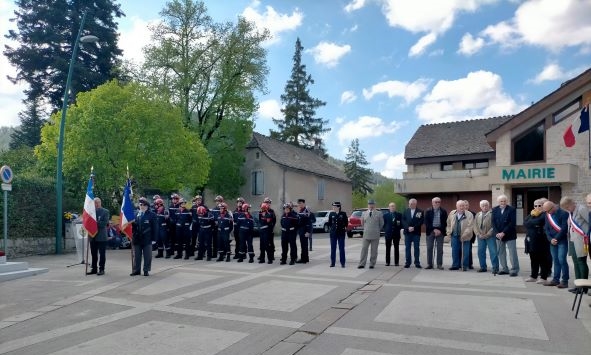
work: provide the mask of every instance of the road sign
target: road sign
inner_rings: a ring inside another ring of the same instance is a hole
[[[12,191],[12,184],[10,184],[2,183],[1,186],[3,191]]]
[[[0,177],[3,183],[8,184],[10,184],[14,176],[13,177],[13,173],[11,169],[8,165],[5,165],[0,168]]]

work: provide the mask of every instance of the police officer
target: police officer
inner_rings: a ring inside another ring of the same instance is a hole
[[[205,255],[208,262],[212,259],[212,234],[215,227],[215,221],[212,213],[203,206],[199,206],[197,209],[199,227],[198,242],[198,251],[197,256],[194,260],[203,260]]]
[[[223,261],[225,256],[227,262],[229,262],[231,253],[230,244],[230,235],[233,229],[233,219],[231,214],[228,210],[228,205],[224,202],[219,205],[220,212],[217,218],[218,240],[218,248],[219,256],[216,261],[219,262]]]
[[[168,223],[168,237],[170,249],[170,255],[167,254],[166,257],[169,258],[175,251],[182,253],[182,249],[179,251],[177,237],[176,226],[178,215],[177,217],[180,207],[180,202],[179,204],[180,196],[174,192],[171,196],[171,202],[168,209],[168,216],[169,214]],[[183,257],[181,256],[178,257],[177,259]]]
[[[246,253],[248,252],[249,258],[249,264],[254,262],[253,235],[254,227],[254,221],[253,217],[250,213],[250,205],[245,203],[241,206],[243,211],[239,218],[239,242],[240,246],[238,262],[242,262],[246,257]]]
[[[271,214],[272,222],[270,228],[269,246],[270,250],[270,260],[273,261],[274,259],[275,248],[274,237],[274,229],[276,225],[277,220],[277,216],[275,212],[271,207],[272,201],[269,197],[265,197],[263,202],[268,204],[269,208],[268,209],[269,214]]]
[[[346,229],[348,222],[347,216],[345,212],[341,210],[341,202],[333,202],[332,205],[333,211],[330,212],[328,218],[328,223],[330,234],[330,240],[331,252],[330,256],[331,262],[330,267],[334,267],[336,260],[336,249],[338,243],[340,264],[344,269],[346,260],[345,255],[345,241]]]
[[[144,196],[139,199],[139,207],[140,209],[132,226],[133,233],[134,263],[132,272],[130,276],[140,275],[142,255],[143,255],[144,263],[143,268],[144,276],[149,276],[149,272],[151,269],[152,247],[152,241],[156,240],[158,225],[157,216],[149,209],[150,204]]]
[[[259,220],[259,230],[260,250],[259,263],[265,263],[265,255],[267,255],[268,264],[272,264],[273,260],[272,253],[272,247],[269,241],[272,235],[273,217],[269,210],[269,205],[263,202],[260,207],[260,210],[258,218]]]
[[[297,258],[297,245],[296,240],[297,234],[297,230],[299,223],[299,218],[297,213],[293,211],[291,203],[285,203],[283,206],[284,213],[282,214],[280,223],[282,232],[281,237],[282,254],[280,262],[281,265],[285,265],[287,259],[288,249],[290,254],[290,261],[289,265],[294,265]]]
[[[234,225],[234,242],[235,244],[234,259],[238,259],[239,257],[239,231],[240,229],[238,225],[239,219],[242,214],[242,207],[244,203],[246,203],[244,198],[243,197],[239,197],[238,199],[237,197],[236,207],[233,213]]]
[[[298,233],[300,242],[301,252],[301,258],[296,262],[304,264],[309,262],[308,247],[308,238],[311,236],[313,227],[312,222],[312,214],[307,207],[304,199],[298,199],[298,210],[297,212],[299,219]]]
[[[154,202],[154,213],[156,214],[157,224],[158,224],[156,236],[157,252],[156,258],[162,258],[164,255],[164,250],[166,250],[166,257],[170,259],[170,247],[169,242],[167,238],[168,222],[168,213],[164,207],[164,203],[161,198],[157,198]]]

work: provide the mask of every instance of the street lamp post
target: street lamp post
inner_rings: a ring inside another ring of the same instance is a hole
[[[66,116],[67,107],[68,105],[69,93],[72,77],[74,64],[80,42],[86,43],[91,42],[96,42],[99,38],[90,35],[81,37],[86,17],[86,13],[84,11],[72,52],[65,89],[63,101],[58,143],[57,150],[56,189],[56,227],[55,246],[56,254],[60,254],[62,251],[61,240],[63,231],[62,227],[63,219],[63,207],[62,203],[63,189],[63,176],[62,172],[63,158],[64,136]]]

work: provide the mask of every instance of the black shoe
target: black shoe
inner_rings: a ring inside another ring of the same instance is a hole
[[[335,267],[335,264],[330,264],[330,267]]]
[[[370,264],[369,269],[374,269],[374,267],[375,266],[371,265]]]
[[[468,271],[468,268],[467,267],[463,267],[462,270],[462,271],[466,272],[464,271]]]
[[[404,267],[405,268],[410,268],[410,265],[405,264]]]
[[[285,260],[281,260],[280,263],[280,265],[286,265],[287,264]]]
[[[345,268],[345,264],[342,264],[341,267],[344,268]]]
[[[289,265],[294,265],[296,262],[293,260],[292,259],[289,263]]]
[[[506,271],[501,271],[496,274],[501,275],[507,275],[510,273]]]
[[[394,266],[398,267],[400,265],[397,263],[395,263]]]
[[[175,255],[173,259],[181,259],[183,257],[182,254],[179,254]]]
[[[171,250],[167,250],[165,254],[165,258],[168,259],[170,259],[172,255],[173,254],[169,251]]]
[[[186,260],[188,260],[190,256],[187,254],[186,254],[183,259]]]
[[[261,264],[265,263],[265,260],[263,259],[259,259],[258,263]]]
[[[425,268],[427,270],[433,269],[433,266],[430,265]]]
[[[447,270],[456,271],[454,270],[459,270],[459,267],[451,267]]]
[[[238,254],[235,254],[233,258],[234,259],[239,259],[239,258]]]
[[[476,271],[479,273],[487,272],[487,269],[485,268],[481,268]]]
[[[304,260],[300,259],[296,261],[296,263],[301,264],[307,264],[305,263],[309,262]]]
[[[273,260],[271,259],[270,259],[266,262],[269,264],[273,264]]]
[[[472,270],[475,268],[472,266],[467,267],[471,270]]]
[[[238,262],[240,263],[243,262],[244,259],[239,257],[237,261]]]
[[[130,273],[130,276],[137,276],[141,274],[140,272],[134,272]]]
[[[441,265],[440,265],[436,267],[438,268],[436,269],[440,270],[444,270],[444,267]]]
[[[420,269],[423,267],[419,264],[414,266],[417,268]]]
[[[101,276],[105,274],[104,270],[100,270],[97,272],[97,276]]]
[[[356,268],[361,269],[365,268],[365,266],[364,265],[360,265]]]
[[[162,258],[164,256],[163,251],[162,249],[159,249],[156,256],[154,257],[157,258]]]
[[[577,289],[576,288],[572,288],[567,290],[572,293],[576,293],[577,291]]]
[[[390,266],[390,263],[386,263],[385,266]]]
[[[519,275],[516,273],[510,273],[510,277],[516,277]]]
[[[249,259],[250,260],[247,262],[252,263],[254,262],[254,256],[250,256]]]
[[[149,276],[149,272],[148,271],[144,271],[144,276]]]
[[[231,255],[229,254],[227,254],[226,258],[226,262],[230,262],[231,260]]]
[[[195,257],[194,261],[195,260],[203,260],[203,256],[199,256]]]

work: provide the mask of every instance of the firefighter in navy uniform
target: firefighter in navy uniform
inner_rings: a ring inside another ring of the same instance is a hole
[[[174,259],[181,259],[183,256],[183,251],[185,251],[185,259],[188,259],[188,247],[190,243],[190,232],[191,216],[189,207],[184,199],[179,199],[180,206],[177,212],[176,225],[176,237],[177,241],[176,248],[177,253]]]
[[[199,221],[197,211],[198,206],[202,206],[209,210],[203,203],[203,199],[201,195],[197,195],[193,198],[192,202],[191,215],[192,215],[191,234],[191,243],[192,257],[197,249],[197,245],[199,229]]]
[[[299,219],[298,233],[300,242],[301,252],[301,258],[296,262],[304,264],[309,262],[308,245],[308,238],[311,236],[313,227],[312,222],[313,217],[312,214],[307,207],[304,199],[298,199],[298,208],[297,212]]]
[[[292,210],[292,205],[286,202],[283,206],[283,213],[280,221],[282,233],[281,234],[281,240],[282,252],[280,264],[285,266],[289,249],[290,259],[289,265],[294,265],[297,258],[297,245],[296,240],[297,234],[297,230],[299,223],[299,218],[297,213]]]
[[[249,263],[253,263],[255,254],[253,247],[253,241],[254,221],[253,217],[250,213],[250,205],[244,203],[242,207],[243,212],[241,214],[239,218],[239,242],[240,246],[238,262],[242,262],[246,257],[247,252],[249,256]]]
[[[228,211],[228,207],[226,203],[221,203],[219,207],[220,212],[217,218],[218,242],[218,248],[219,258],[215,261],[220,262],[226,259],[226,263],[230,261],[231,252],[230,243],[230,235],[233,229],[233,221],[232,214]]]
[[[197,209],[199,227],[198,242],[198,253],[194,260],[203,260],[204,256],[208,262],[212,259],[212,238],[213,230],[215,227],[215,221],[211,212],[207,210],[207,208],[203,206],[199,206]]]
[[[154,258],[161,258],[164,256],[164,252],[166,249],[166,257],[169,258],[171,254],[169,242],[167,238],[168,224],[168,211],[165,209],[163,200],[161,198],[157,198],[154,202],[154,211],[156,215],[157,223],[158,226],[156,234],[157,254]]]
[[[236,207],[233,213],[234,225],[233,233],[234,237],[235,248],[234,249],[234,259],[238,259],[239,257],[239,230],[238,221],[240,217],[242,214],[242,207],[245,202],[244,198],[240,197],[239,196],[236,203]]]
[[[168,223],[168,233],[167,237],[169,242],[170,249],[170,256],[168,253],[165,257],[170,258],[175,251],[178,251],[178,245],[176,229],[177,217],[180,206],[179,200],[180,196],[175,193],[171,195],[171,202],[168,209],[168,216],[169,214]]]
[[[263,202],[260,207],[260,210],[258,218],[259,220],[259,232],[260,250],[259,263],[265,263],[265,255],[267,255],[268,264],[272,264],[273,260],[272,248],[269,240],[272,236],[273,220],[273,215],[269,211],[269,205]]]
[[[272,201],[269,197],[265,197],[263,202],[268,204],[269,208],[268,210],[269,212],[272,216],[272,225],[270,228],[270,233],[269,242],[271,254],[271,261],[274,261],[275,246],[274,239],[274,229],[276,225],[277,221],[277,216],[275,212],[271,207]]]
[[[220,213],[220,209],[219,207],[221,203],[224,203],[224,199],[221,195],[217,195],[214,200],[215,202],[215,206],[211,211],[213,215],[215,223],[216,222],[217,224],[217,219]],[[217,255],[218,247],[218,232],[217,227],[213,229],[212,238],[212,251],[214,256]]]

